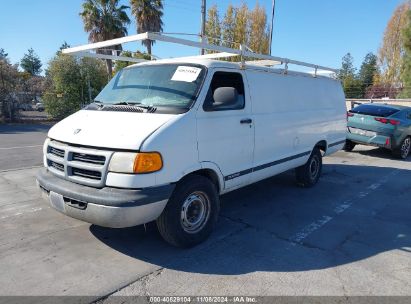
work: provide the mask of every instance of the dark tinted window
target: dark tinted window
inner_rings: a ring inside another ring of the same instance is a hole
[[[218,111],[225,110],[239,110],[244,108],[245,104],[244,87],[242,75],[240,73],[228,72],[215,72],[213,77],[207,97],[203,108],[207,111],[211,111],[218,110],[213,108],[214,102],[213,96],[216,89],[222,87],[231,87],[235,88],[238,94],[238,100],[233,106],[229,107],[219,108]]]
[[[367,104],[363,104],[358,106],[351,110],[350,111],[350,112],[360,114],[382,117],[388,117],[400,111],[397,109],[385,106],[371,105]]]

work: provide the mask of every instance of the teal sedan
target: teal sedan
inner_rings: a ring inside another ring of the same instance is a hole
[[[384,148],[391,150],[394,156],[405,160],[409,156],[411,149],[411,107],[381,104],[362,104],[347,112],[347,140],[344,149],[351,152],[357,144],[374,146]]]

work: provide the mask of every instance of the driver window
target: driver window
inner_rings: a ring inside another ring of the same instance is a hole
[[[203,108],[206,111],[214,111],[237,110],[244,109],[245,105],[245,99],[243,79],[241,73],[223,72],[215,72],[213,77]],[[222,88],[229,89],[234,88],[237,94],[232,94],[237,99],[225,106],[219,105],[218,104],[215,99],[215,93],[218,88]]]

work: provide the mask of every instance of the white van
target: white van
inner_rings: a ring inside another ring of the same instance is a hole
[[[101,226],[118,228],[139,225],[156,220],[160,232],[166,241],[176,246],[187,247],[198,244],[207,238],[216,224],[220,206],[218,196],[294,168],[298,184],[307,187],[315,185],[321,174],[322,158],[343,148],[346,137],[346,112],[344,95],[340,82],[331,78],[254,66],[241,67],[238,63],[193,58],[182,60],[170,59],[137,64],[124,69],[117,74],[96,98],[95,102],[52,127],[44,146],[44,167],[37,176],[39,186],[48,196],[53,207],[68,216]]]

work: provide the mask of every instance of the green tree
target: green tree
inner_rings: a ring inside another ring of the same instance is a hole
[[[41,73],[42,69],[41,70],[42,64],[40,60],[40,59],[37,54],[36,54],[32,48],[28,49],[28,53],[24,54],[24,55],[20,63],[20,65],[24,71],[28,73],[33,76],[38,75]]]
[[[235,24],[235,8],[230,4],[229,4],[226,11],[222,24],[222,35],[223,45],[229,47],[233,47],[234,38]]]
[[[151,56],[142,52],[138,51],[135,53],[133,53],[129,51],[123,51],[120,55],[124,57],[136,58],[139,59],[150,60],[151,58]],[[119,72],[122,69],[130,65],[134,64],[134,62],[122,61],[117,60],[115,63],[115,73]]]
[[[338,77],[342,82],[346,98],[361,98],[363,94],[362,89],[362,84],[356,75],[356,70],[353,63],[354,59],[350,53],[347,53],[342,59],[342,66],[338,73]]]
[[[249,27],[249,10],[246,3],[243,2],[241,6],[235,9],[235,17],[234,36],[234,40],[237,45],[238,48],[240,43],[241,44],[247,45],[249,41],[249,31],[248,33]]]
[[[249,46],[254,52],[264,54],[268,54],[269,50],[269,34],[267,24],[267,16],[263,7],[259,5],[258,0],[255,7],[249,14],[249,21],[250,25],[249,34],[249,38],[248,40]]]
[[[208,11],[208,14],[206,22],[205,30],[205,34],[207,37],[208,44],[219,45],[221,44],[221,28],[218,10],[217,5],[213,5]]]
[[[73,113],[81,108],[85,104],[91,102],[101,90],[107,81],[106,73],[104,65],[100,60],[92,58],[83,58],[79,59],[72,56],[62,54],[58,54],[50,61],[47,76],[47,87],[43,95],[43,99],[45,103],[46,111],[54,118],[61,119]]]
[[[401,72],[401,78],[403,86],[402,92],[400,94],[400,98],[411,98],[411,11],[409,11],[407,16],[408,20],[408,25],[404,29],[402,34],[403,42],[404,53],[403,64]]]
[[[377,62],[378,60],[377,56],[372,53],[368,53],[365,57],[365,58],[360,68],[359,74],[358,77],[361,82],[362,88],[362,95],[365,95],[366,92],[369,87],[374,85],[374,81],[378,75],[379,73]]]
[[[17,65],[12,65],[3,57],[0,61],[0,117],[3,116],[7,118],[11,121],[14,119],[15,109],[14,105],[16,101],[14,92],[17,92],[20,84],[20,79]]]
[[[217,6],[212,7],[209,11],[209,16],[207,24],[207,32],[212,33],[216,36],[220,33],[223,45],[228,47],[239,48],[241,44],[248,46],[252,50],[257,53],[268,53],[269,47],[269,33],[267,23],[267,16],[264,8],[257,3],[253,10],[250,10],[245,2],[242,2],[241,6],[235,7],[230,4],[227,8],[222,22],[219,22],[218,17]],[[228,60],[232,60],[236,61],[240,58],[232,58]]]
[[[65,41],[64,41],[61,46],[60,45],[58,52],[57,50],[56,55],[60,54],[64,48],[65,49],[70,48],[70,45]]]
[[[402,32],[408,25],[408,21],[407,14],[411,7],[411,1],[405,1],[397,7],[387,25],[383,38],[383,42],[378,55],[381,72],[381,76],[377,79],[379,83],[389,84],[394,87],[400,86],[401,82],[401,70],[404,51],[404,44]]]
[[[137,26],[137,33],[152,32],[163,32],[163,23],[162,19],[163,13],[163,5],[162,0],[130,0],[132,12],[136,20]],[[145,40],[141,43],[146,46],[148,55],[151,55],[154,42],[153,40]]]
[[[338,78],[342,80],[346,77],[350,76],[354,76],[356,71],[353,63],[354,59],[351,54],[352,53],[348,53],[342,57],[342,66],[340,70],[338,72]]]
[[[84,57],[84,58],[79,59],[78,66],[79,64],[81,79],[81,96],[83,104],[89,103],[93,101],[95,97],[99,94],[103,87],[107,84],[107,79],[104,64],[102,64],[102,61],[97,59]]]
[[[0,60],[3,60],[8,61],[8,52],[7,54],[3,48],[0,48]]]
[[[82,10],[80,14],[84,24],[84,30],[89,33],[88,42],[96,42],[118,38],[122,37],[127,35],[127,25],[131,22],[126,11],[129,7],[124,5],[119,5],[119,0],[85,0],[82,6]],[[112,60],[108,59],[106,60],[107,72],[111,78],[112,73]],[[103,49],[98,52],[111,55],[113,50]],[[121,45],[110,47],[116,50],[121,50]]]

